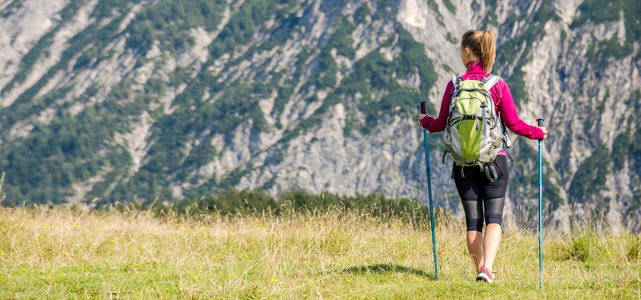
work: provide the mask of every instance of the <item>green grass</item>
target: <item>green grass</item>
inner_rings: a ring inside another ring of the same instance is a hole
[[[439,260],[439,280],[435,282],[429,224],[413,223],[405,218],[381,218],[353,210],[333,209],[323,214],[289,211],[277,217],[266,214],[233,217],[210,214],[188,216],[169,213],[159,217],[148,211],[86,211],[59,206],[52,208],[0,208],[0,298],[103,298],[180,299],[344,298],[380,299],[473,298],[616,298],[639,299],[641,291],[641,237],[637,235],[617,235],[593,231],[576,231],[571,234],[546,234],[544,238],[544,290],[538,291],[538,245],[536,233],[517,230],[506,230],[495,265],[498,279],[494,285],[474,282],[475,273],[465,246],[465,227],[446,214],[437,218],[437,241]]]

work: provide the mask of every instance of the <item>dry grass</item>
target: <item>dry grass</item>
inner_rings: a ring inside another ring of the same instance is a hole
[[[413,224],[411,220],[374,218],[365,213],[336,210],[323,214],[290,212],[278,217],[266,215],[227,217],[217,215],[157,217],[146,211],[107,212],[74,211],[67,207],[0,209],[0,298],[183,298],[366,298],[472,298],[481,297],[504,298],[591,298],[595,297],[639,299],[641,294],[641,238],[637,235],[616,236],[586,231],[544,238],[544,291],[538,291],[538,243],[536,232],[508,231],[504,235],[495,268],[499,276],[497,284],[490,285],[474,282],[475,273],[465,247],[463,226],[443,213],[437,220],[437,242],[439,261],[439,281],[434,281],[432,247],[429,224]]]

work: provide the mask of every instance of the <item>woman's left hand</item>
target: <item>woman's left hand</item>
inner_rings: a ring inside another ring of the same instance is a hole
[[[423,127],[422,126],[422,121],[426,116],[428,117],[432,117],[428,114],[419,114],[418,116],[419,126]]]

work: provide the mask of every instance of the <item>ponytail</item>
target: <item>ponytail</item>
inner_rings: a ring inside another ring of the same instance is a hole
[[[495,58],[495,36],[491,31],[487,30],[483,31],[473,30],[468,30],[463,36],[461,43],[461,47],[469,48],[476,57],[480,59],[483,63],[483,70],[487,73],[491,73],[492,68]]]
[[[495,38],[494,34],[490,31],[486,29],[481,36],[480,42],[481,50],[481,59],[484,65],[484,71],[487,73],[491,73],[492,68],[495,58]]]

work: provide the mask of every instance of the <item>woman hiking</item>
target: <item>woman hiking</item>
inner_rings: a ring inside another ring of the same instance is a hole
[[[460,166],[454,163],[452,169],[452,175],[464,208],[467,230],[467,247],[472,258],[478,274],[476,280],[492,283],[495,279],[493,264],[498,250],[502,232],[502,222],[503,210],[509,175],[505,151],[499,151],[494,160],[486,166],[492,165],[494,176],[475,165],[467,166]],[[490,76],[495,57],[495,35],[489,31],[468,30],[463,35],[459,50],[463,64],[467,68],[466,72],[455,80],[458,83],[469,79],[485,82]],[[544,140],[548,134],[546,128],[528,125],[519,118],[509,87],[503,80],[499,79],[489,90],[496,112],[507,127],[516,134],[532,139]],[[460,88],[450,81],[445,89],[438,118],[434,118],[429,115],[419,114],[418,118],[422,127],[433,133],[444,131],[449,120],[450,102],[454,95],[459,93]],[[476,131],[480,131],[477,118],[472,118],[476,123]],[[484,236],[482,232],[484,221],[487,225]],[[485,113],[482,118],[485,122]]]

